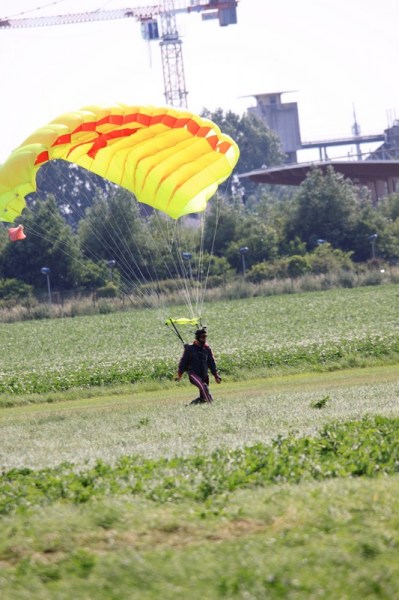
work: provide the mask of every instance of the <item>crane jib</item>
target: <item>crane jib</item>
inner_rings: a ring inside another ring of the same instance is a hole
[[[143,7],[102,10],[87,12],[25,18],[0,18],[0,30],[36,27],[43,27],[129,18],[133,18],[142,23],[142,35],[145,40],[160,40],[161,54],[165,89],[164,93],[166,104],[175,107],[187,108],[187,99],[188,93],[186,89],[182,50],[182,41],[177,30],[176,21],[176,14],[197,12],[202,13],[202,17],[208,14],[211,18],[219,18],[219,25],[223,27],[237,22],[236,8],[239,0],[165,0],[157,4]],[[158,16],[160,20],[161,37],[159,35],[155,21]],[[152,24],[149,31],[148,24]]]

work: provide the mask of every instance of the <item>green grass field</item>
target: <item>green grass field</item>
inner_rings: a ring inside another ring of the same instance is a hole
[[[210,304],[204,317],[209,329],[209,340],[214,349],[220,368],[225,375],[241,377],[243,371],[261,370],[263,376],[269,368],[316,369],[363,365],[365,359],[386,360],[399,354],[398,330],[399,294],[397,285],[392,285],[256,298]],[[0,393],[17,395],[69,389],[75,387],[173,379],[181,349],[180,342],[163,323],[167,313],[161,316],[153,310],[137,310],[129,312],[95,316],[4,324],[0,328],[0,344],[3,354],[0,376]],[[173,317],[185,312],[181,306],[170,310]],[[188,332],[186,339],[190,340],[193,332]]]
[[[221,386],[211,385],[216,400],[212,406],[186,407],[195,389],[185,380],[178,384],[172,380],[182,347],[146,311],[0,326],[4,361],[0,378],[0,597],[5,600],[90,599],[254,599],[275,598],[316,599],[399,598],[399,499],[399,287],[387,286],[244,300],[209,306],[207,317],[212,344],[224,375]]]

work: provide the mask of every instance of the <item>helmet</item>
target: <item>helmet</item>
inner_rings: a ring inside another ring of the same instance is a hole
[[[203,329],[199,329],[195,332],[195,336],[196,340],[200,340],[198,339],[202,336],[207,336],[207,334],[206,327],[201,328]]]

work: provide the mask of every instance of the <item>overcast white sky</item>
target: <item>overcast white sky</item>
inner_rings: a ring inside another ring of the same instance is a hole
[[[215,21],[202,21],[200,14],[178,15],[177,21],[183,44],[183,53],[189,108],[197,113],[204,107],[230,109],[240,114],[255,101],[247,95],[288,90],[295,91],[284,96],[282,100],[298,102],[302,141],[351,136],[354,107],[362,134],[380,133],[399,116],[398,49],[399,0],[240,0],[238,8],[238,24],[223,28]],[[0,100],[2,131],[0,138],[0,163],[34,130],[61,114],[91,104],[121,102],[129,104],[164,104],[160,48],[157,41],[149,44],[142,39],[140,25],[131,18],[111,21],[28,29],[0,29]],[[141,6],[155,4],[157,0],[0,0],[0,17],[24,17]],[[300,152],[300,160],[312,159],[309,153]],[[351,149],[339,149],[342,156]],[[33,10],[47,4],[40,12]]]

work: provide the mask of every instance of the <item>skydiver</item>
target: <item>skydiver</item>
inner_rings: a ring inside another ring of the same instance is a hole
[[[217,384],[221,384],[221,378],[218,372],[212,349],[206,342],[207,336],[206,327],[195,331],[195,338],[194,343],[186,345],[178,366],[177,381],[181,380],[183,373],[187,371],[190,382],[198,388],[200,396],[188,403],[191,405],[210,403],[214,401],[209,390],[209,377],[208,370],[210,370]]]

